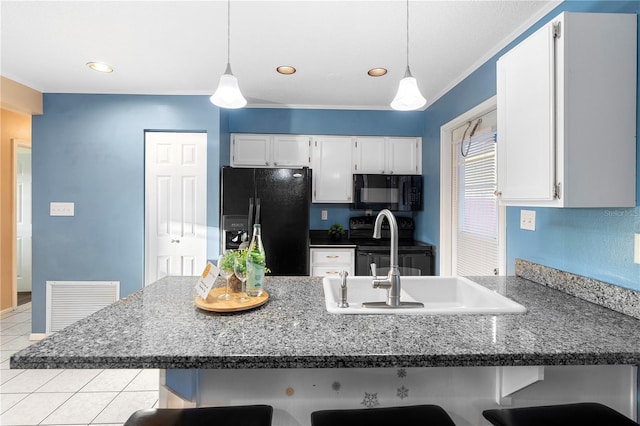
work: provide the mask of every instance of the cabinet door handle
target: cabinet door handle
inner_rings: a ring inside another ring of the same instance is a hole
[[[338,273],[338,271],[327,271],[326,274],[329,275],[337,275]]]
[[[340,257],[337,255],[326,255],[326,258],[331,259],[335,259]]]

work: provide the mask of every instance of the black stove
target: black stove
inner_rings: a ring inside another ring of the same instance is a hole
[[[386,216],[383,220],[380,239],[374,239],[373,234],[376,217],[371,216],[350,217],[349,226],[349,238],[356,246],[356,275],[370,275],[370,263],[376,263],[379,276],[387,273],[389,264],[390,244],[390,229]],[[433,245],[414,240],[415,223],[411,217],[396,216],[396,221],[398,225],[398,259],[401,275],[433,275],[435,271],[435,258]]]
[[[391,234],[388,221],[385,216],[383,220],[380,239],[373,238],[374,226],[376,217],[372,216],[362,216],[360,217],[351,217],[349,223],[349,236],[351,241],[355,243],[358,247],[389,247]],[[398,225],[398,247],[407,248],[425,246],[425,244],[414,240],[414,230],[415,228],[413,219],[409,217],[396,217],[396,221]]]

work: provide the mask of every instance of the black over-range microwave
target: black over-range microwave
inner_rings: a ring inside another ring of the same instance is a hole
[[[418,175],[392,175],[370,174],[353,174],[353,192],[354,198],[353,209],[358,210],[375,210],[388,209],[392,211],[415,211],[422,210],[422,176]]]

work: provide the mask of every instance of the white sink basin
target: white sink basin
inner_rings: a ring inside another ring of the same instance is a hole
[[[525,307],[481,285],[463,277],[415,276],[401,277],[401,302],[423,302],[425,307],[417,308],[390,308],[364,307],[362,302],[385,302],[388,290],[372,288],[372,277],[366,276],[347,277],[347,300],[350,306],[346,308],[338,308],[339,293],[341,279],[337,277],[326,277],[323,281],[326,306],[328,312],[338,314],[376,314],[399,315],[433,315],[523,313],[527,311]]]

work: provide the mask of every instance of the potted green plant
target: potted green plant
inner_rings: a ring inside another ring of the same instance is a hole
[[[333,223],[328,230],[328,234],[331,239],[335,241],[339,240],[344,236],[346,232],[344,228],[340,224],[336,223]]]

